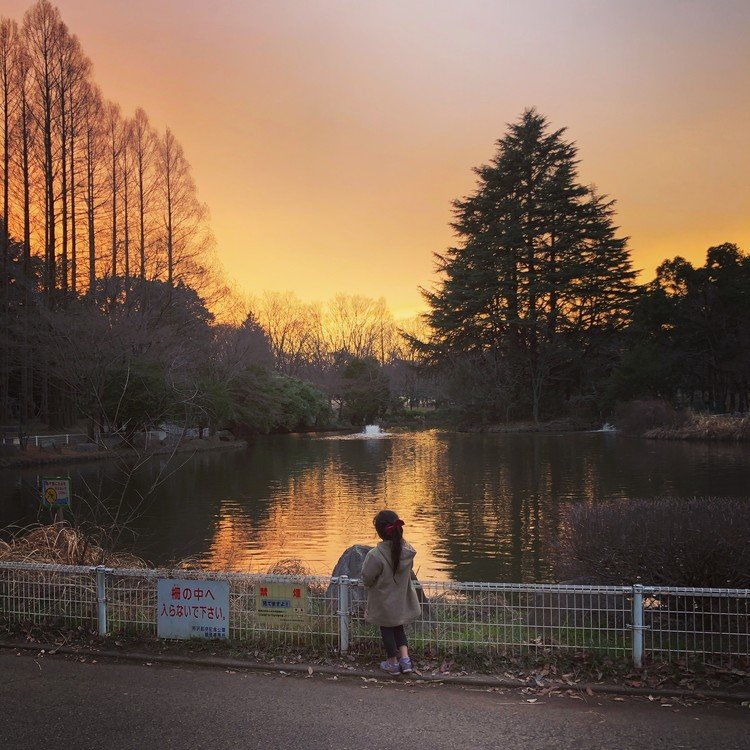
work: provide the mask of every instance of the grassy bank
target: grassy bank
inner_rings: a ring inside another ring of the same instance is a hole
[[[644,432],[643,436],[651,439],[674,440],[743,442],[750,441],[750,415],[718,415],[687,412],[683,423],[650,428]]]
[[[25,450],[0,458],[0,468],[20,468],[47,465],[89,462],[133,457],[136,448],[117,448],[111,449],[103,448],[93,451],[82,452],[70,445],[60,445],[50,448],[28,446]],[[245,448],[248,442],[242,440],[225,441],[214,438],[184,440],[177,445],[166,446],[161,444],[137,449],[138,455],[170,455],[174,453],[192,453],[213,450],[225,450]]]

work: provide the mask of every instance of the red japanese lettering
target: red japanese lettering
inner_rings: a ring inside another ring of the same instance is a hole
[[[191,589],[187,588],[185,588],[182,593],[183,597],[183,599],[188,600],[192,599],[193,593]]]
[[[175,585],[172,589],[171,592],[171,598],[174,600],[179,600],[181,597],[180,587]]]
[[[202,588],[196,588],[193,593],[194,593],[194,597],[199,600],[204,597],[204,593]]]
[[[261,587],[260,590],[260,595],[263,596],[268,596],[268,588],[266,587]]]
[[[296,598],[301,598],[301,590],[300,588],[296,588],[294,589],[293,590],[293,597]]]

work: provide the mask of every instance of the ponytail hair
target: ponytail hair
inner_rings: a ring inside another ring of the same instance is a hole
[[[402,529],[404,523],[393,510],[382,510],[374,517],[374,526],[379,537],[385,541],[391,541],[391,561],[394,577],[399,567],[401,554],[403,547],[403,533]]]

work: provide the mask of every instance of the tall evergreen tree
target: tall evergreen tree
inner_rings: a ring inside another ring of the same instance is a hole
[[[544,405],[592,393],[598,376],[608,373],[614,336],[625,324],[634,288],[634,275],[625,238],[618,238],[613,224],[614,204],[577,181],[577,147],[564,139],[565,128],[551,132],[546,118],[529,108],[497,143],[497,153],[489,164],[477,168],[478,183],[474,194],[455,202],[453,227],[460,242],[443,254],[435,254],[441,278],[433,291],[422,290],[430,309],[427,317],[435,333],[426,348],[433,360],[463,374],[459,391],[467,408],[476,407],[489,419],[526,416],[539,420]]]

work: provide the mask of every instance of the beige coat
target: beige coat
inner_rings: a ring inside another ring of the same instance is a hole
[[[398,569],[394,577],[391,561],[391,541],[382,541],[367,553],[362,568],[362,580],[367,590],[367,605],[365,615],[366,619],[376,625],[383,627],[392,627],[407,624],[421,617],[421,609],[417,594],[411,579],[414,557],[416,553],[413,547],[404,541]]]

